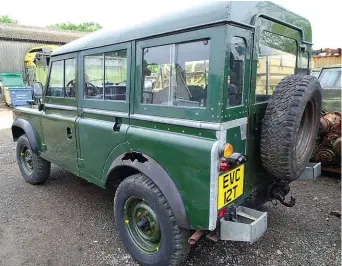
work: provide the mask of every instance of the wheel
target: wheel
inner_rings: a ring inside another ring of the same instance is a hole
[[[25,181],[31,184],[36,185],[44,183],[49,177],[51,164],[47,161],[40,157],[40,156],[33,153],[30,144],[26,135],[20,136],[17,142],[16,155],[20,171]]]
[[[143,265],[157,266],[162,265],[180,265],[186,258],[190,250],[190,247],[187,241],[189,236],[187,231],[180,229],[176,223],[174,215],[168,202],[160,190],[149,178],[142,174],[135,174],[123,180],[117,189],[114,201],[114,210],[116,222],[121,240],[128,251],[136,261]]]
[[[298,178],[304,170],[312,154],[318,132],[322,102],[322,96],[321,87],[319,81],[314,76],[292,75],[283,79],[276,88],[267,106],[261,129],[261,154],[262,164],[265,169],[277,179],[285,180],[290,182]]]

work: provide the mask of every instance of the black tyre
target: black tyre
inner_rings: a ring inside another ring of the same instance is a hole
[[[169,204],[160,190],[149,178],[142,174],[135,174],[125,179],[119,186],[116,192],[114,203],[114,209],[115,217],[121,240],[128,251],[136,261],[142,265],[151,265],[155,266],[170,265],[180,265],[186,258],[190,250],[190,246],[187,242],[189,236],[187,231],[180,229],[176,223],[174,215]]]
[[[261,156],[263,167],[276,178],[291,181],[297,179],[301,174],[305,168],[310,158],[313,151],[319,127],[320,116],[322,103],[322,96],[321,87],[319,81],[314,76],[292,75],[283,79],[276,88],[268,104],[262,124],[261,135]]]
[[[16,156],[20,171],[25,181],[31,184],[36,185],[44,183],[48,178],[50,174],[50,170],[51,164],[47,161],[40,157],[40,156],[33,153],[30,144],[26,135],[21,135],[17,141]]]

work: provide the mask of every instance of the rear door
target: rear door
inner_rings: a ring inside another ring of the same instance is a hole
[[[248,170],[248,174],[250,177],[250,181],[248,185],[251,190],[255,191],[271,181],[272,179],[262,166],[261,159],[260,143],[262,119],[263,119],[267,105],[278,83],[286,76],[296,73],[298,48],[299,39],[296,39],[297,33],[286,27],[278,25],[280,30],[275,27],[271,28],[281,32],[277,33],[266,30],[269,25],[265,22],[264,26],[258,28],[256,33],[257,37],[257,41],[254,45],[253,53],[251,87],[249,98],[250,104],[249,110],[248,133],[247,154],[249,155]],[[295,37],[291,38],[280,35],[280,33],[286,33],[286,29]]]
[[[92,49],[80,52],[79,61],[79,105],[80,116],[77,124],[79,140],[80,153],[78,158],[80,170],[80,175],[84,178],[94,183],[101,185],[102,181],[103,169],[107,159],[111,153],[121,144],[126,141],[126,132],[129,126],[129,93],[130,87],[131,43],[124,43],[105,47]]]

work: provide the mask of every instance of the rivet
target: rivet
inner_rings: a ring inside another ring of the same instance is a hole
[[[210,109],[213,110],[213,108]]]
[[[167,130],[169,131],[169,127]]]
[[[198,113],[195,113],[195,115],[198,115]]]
[[[186,132],[184,131],[183,129],[182,133]]]
[[[201,136],[201,133],[198,134]]]

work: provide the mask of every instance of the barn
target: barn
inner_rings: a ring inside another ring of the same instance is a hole
[[[24,61],[25,55],[31,48],[46,45],[55,45],[59,46],[74,40],[83,36],[84,33],[72,31],[58,30],[54,30],[46,28],[11,24],[0,23],[0,73],[5,72],[12,72],[21,73],[25,78],[25,66]]]

